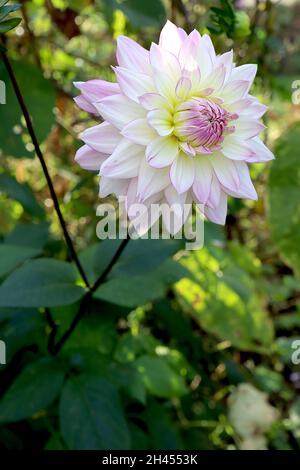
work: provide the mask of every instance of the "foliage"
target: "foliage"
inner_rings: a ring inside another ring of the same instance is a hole
[[[0,449],[234,449],[240,447],[239,434],[230,417],[230,396],[245,382],[264,394],[276,411],[276,420],[264,436],[269,449],[300,449],[299,365],[291,361],[294,345],[300,334],[299,274],[300,270],[299,243],[300,192],[299,187],[299,105],[291,105],[291,84],[300,72],[298,35],[292,33],[298,7],[262,3],[272,9],[265,16],[261,10],[236,10],[229,1],[213,2],[189,2],[78,0],[27,0],[22,6],[24,19],[17,30],[6,35],[7,53],[29,112],[71,238],[90,286],[100,278],[102,282],[92,291],[88,289],[64,240],[50,193],[4,63],[0,63],[0,77],[6,84],[6,105],[0,104],[1,127],[0,132],[0,339],[6,343],[6,364],[0,364]],[[206,223],[204,248],[186,252],[184,240],[130,240],[116,262],[111,263],[122,244],[121,240],[98,240],[96,234],[98,197],[95,191],[94,175],[89,175],[73,163],[79,133],[95,120],[75,107],[72,98],[76,94],[71,82],[96,78],[110,79],[117,34],[127,34],[148,47],[167,17],[188,29],[195,26],[202,32],[211,24],[210,30],[219,53],[234,47],[237,62],[258,62],[261,73],[255,83],[255,92],[270,106],[265,137],[277,156],[268,174],[267,166],[254,166],[252,175],[259,194],[258,201],[231,200],[226,228]],[[0,0],[0,32],[6,32],[18,23],[14,15],[16,7]],[[250,25],[242,24],[242,12],[251,20],[251,37],[247,37]],[[274,12],[279,16],[275,27],[272,21]]]

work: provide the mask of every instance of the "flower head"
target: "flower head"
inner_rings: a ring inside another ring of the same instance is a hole
[[[85,169],[100,171],[100,196],[104,197],[111,193],[127,197],[127,210],[134,202],[178,204],[182,206],[191,201],[203,204],[205,215],[214,222],[224,224],[227,211],[227,196],[256,199],[257,195],[249,175],[248,163],[268,161],[275,158],[258,136],[264,127],[260,120],[267,108],[248,93],[258,68],[253,64],[238,66],[234,65],[232,51],[217,56],[209,35],[202,36],[195,30],[188,35],[180,28],[168,21],[161,32],[158,46],[153,42],[149,52],[128,37],[119,36],[117,50],[118,66],[113,68],[117,82],[111,83],[100,80],[74,83],[82,94],[74,99],[81,108],[97,116],[101,116],[104,122],[84,131],[80,138],[86,143],[76,154],[76,161]]]

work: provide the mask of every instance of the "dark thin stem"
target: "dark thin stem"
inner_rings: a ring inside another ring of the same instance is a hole
[[[70,254],[76,265],[85,284],[89,288],[90,286],[88,280],[77,255],[71,239],[68,232],[59,204],[45,160],[40,148],[32,123],[30,116],[24,101],[11,65],[5,53],[3,51],[1,55],[14,89],[14,91],[20,106],[30,135],[37,155],[41,164],[49,189],[60,224],[62,228],[63,232]]]
[[[130,239],[129,236],[128,238],[124,239],[116,251],[116,252],[107,267],[96,281],[92,287],[91,290],[92,293],[96,291],[99,286],[106,280],[107,276],[121,255],[128,243]]]
[[[78,312],[72,321],[69,327],[57,343],[51,350],[51,354],[56,355],[60,351],[64,344],[68,339],[77,326],[80,321],[88,310],[92,295],[97,289],[106,279],[111,270],[123,252],[129,241],[129,238],[125,238],[122,242],[108,265],[101,275],[83,298],[80,304]]]

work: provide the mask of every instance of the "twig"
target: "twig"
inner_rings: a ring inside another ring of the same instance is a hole
[[[63,231],[64,236],[72,258],[76,265],[85,284],[88,288],[90,287],[89,282],[80,262],[67,229],[59,204],[51,178],[43,155],[40,148],[32,123],[30,116],[24,101],[18,84],[9,60],[5,52],[2,52],[1,55],[14,89],[18,101],[20,106],[30,135],[35,149],[36,154],[41,164],[49,189],[59,221]]]

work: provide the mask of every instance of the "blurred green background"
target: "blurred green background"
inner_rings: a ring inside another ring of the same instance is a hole
[[[118,241],[100,241],[96,239],[97,177],[75,165],[74,156],[80,145],[77,134],[96,121],[76,107],[72,99],[77,93],[71,82],[95,78],[114,79],[110,66],[115,64],[116,37],[120,34],[128,35],[146,47],[158,39],[160,30],[167,18],[189,31],[194,28],[212,35],[217,52],[221,53],[233,47],[237,63],[258,63],[260,69],[252,92],[271,108],[265,118],[266,129],[264,139],[274,152],[276,159],[271,165],[251,165],[251,173],[259,195],[258,201],[231,200],[225,228],[206,223],[204,249],[186,252],[183,240],[131,240],[108,278],[89,304],[86,314],[57,355],[50,355],[54,329],[59,339],[77,313],[84,290],[78,272],[70,261],[46,182],[3,64],[0,62],[0,79],[6,83],[6,105],[0,105],[0,339],[6,343],[6,364],[0,365],[0,449],[9,449],[296,449],[300,449],[300,358],[294,341],[300,340],[300,95],[297,101],[295,80],[300,80],[300,3],[295,1],[239,0],[234,2],[211,0],[30,0],[21,2],[22,22],[6,36],[6,47],[40,142],[69,231],[91,283],[103,272],[119,245]]]

